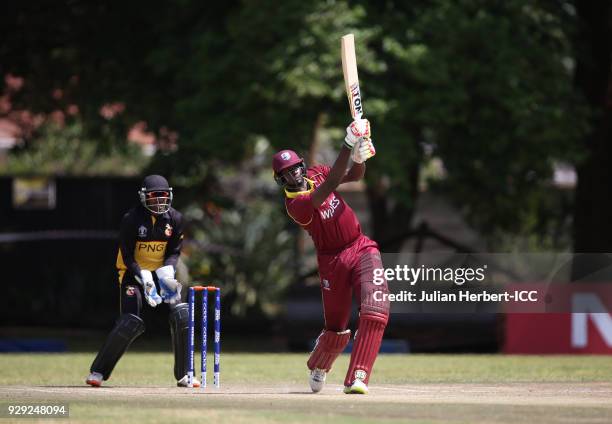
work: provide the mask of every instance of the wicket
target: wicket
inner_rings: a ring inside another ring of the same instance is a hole
[[[208,292],[215,292],[214,339],[214,387],[220,388],[220,319],[221,313],[220,292],[220,288],[212,286],[193,286],[189,288],[188,300],[189,304],[188,345],[189,358],[188,359],[188,387],[193,387],[193,380],[195,372],[194,362],[195,318],[195,292],[202,292],[201,305],[202,309],[201,328],[201,388],[207,387],[207,332],[208,310]]]

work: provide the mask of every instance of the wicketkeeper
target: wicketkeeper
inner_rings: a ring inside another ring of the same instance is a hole
[[[326,376],[335,360],[348,344],[351,332],[348,328],[353,295],[359,300],[359,321],[348,370],[344,381],[345,393],[364,394],[368,392],[367,384],[378,353],[389,314],[389,302],[375,300],[373,293],[377,291],[388,293],[386,281],[376,286],[373,277],[373,269],[382,268],[381,256],[376,243],[361,233],[360,225],[352,209],[335,190],[342,183],[361,180],[365,172],[365,161],[376,154],[371,140],[370,123],[364,119],[357,119],[348,126],[344,143],[333,167],[323,166],[306,167],[304,160],[291,150],[281,150],[273,156],[273,169],[276,182],[284,188],[286,210],[290,217],[311,235],[317,252],[325,325],[307,362],[307,366],[311,370],[309,383],[313,392],[319,392],[323,387]],[[346,172],[351,155],[354,163]]]
[[[188,305],[181,302],[181,284],[175,279],[175,270],[181,251],[183,236],[183,228],[182,215],[171,206],[173,191],[164,177],[157,175],[150,175],[145,178],[139,191],[140,204],[126,213],[121,222],[119,248],[116,264],[119,278],[120,300],[120,315],[93,363],[85,383],[96,387],[109,378],[116,364],[132,342],[145,331],[145,325],[140,316],[144,300],[150,307],[155,308],[163,302],[168,303],[170,307],[169,319],[174,353],[174,374],[178,386],[187,386],[187,355]],[[200,386],[199,381],[195,380],[193,386]]]

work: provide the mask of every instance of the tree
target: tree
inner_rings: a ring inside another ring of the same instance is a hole
[[[108,102],[124,102],[126,111],[109,126],[120,135],[136,120],[145,120],[155,132],[167,127],[180,133],[180,150],[170,155],[158,155],[151,167],[205,189],[204,179],[215,180],[222,169],[252,155],[256,138],[266,138],[274,146],[306,150],[322,127],[344,128],[348,116],[340,69],[339,40],[344,33],[355,32],[358,44],[358,65],[363,87],[366,116],[372,120],[379,154],[368,164],[367,189],[374,222],[375,238],[382,242],[409,232],[423,177],[422,170],[433,157],[443,160],[447,177],[436,186],[459,204],[471,223],[486,234],[548,234],[551,222],[568,219],[552,209],[550,182],[554,161],[579,162],[583,146],[578,142],[586,127],[584,113],[572,89],[570,38],[574,17],[564,1],[509,0],[501,3],[482,0],[441,1],[346,1],[304,2],[292,0],[275,4],[261,0],[206,3],[188,0],[173,4],[161,1],[116,3],[75,0],[58,5],[17,3],[0,19],[6,34],[0,47],[2,72],[24,76],[27,87],[15,101],[37,110],[52,110],[55,106],[47,93],[60,86],[66,93],[62,101],[78,103],[88,132],[100,135],[109,124],[99,117],[99,107]]]
[[[470,223],[487,235],[544,232],[549,228],[540,221],[556,217],[555,211],[547,209],[553,163],[557,160],[571,160],[581,153],[575,145],[585,127],[579,101],[572,93],[570,69],[564,64],[572,57],[563,10],[552,12],[541,2],[509,1],[501,3],[467,0],[459,2],[387,2],[372,19],[386,28],[378,42],[377,52],[388,68],[383,77],[394,82],[378,86],[389,107],[381,120],[384,133],[377,158],[370,166],[370,171],[388,174],[390,183],[377,198],[388,205],[391,197],[396,205],[380,222],[388,224],[387,233],[395,233],[402,216],[409,221],[417,194],[420,169],[428,158],[436,156],[442,158],[447,175],[441,187],[463,210]],[[370,191],[378,185],[371,180]],[[377,13],[373,6],[368,13]]]

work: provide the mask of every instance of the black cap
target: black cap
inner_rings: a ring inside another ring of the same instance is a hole
[[[167,180],[163,176],[157,175],[149,175],[144,178],[142,185],[142,189],[147,192],[149,191],[166,190],[164,191],[171,190]]]

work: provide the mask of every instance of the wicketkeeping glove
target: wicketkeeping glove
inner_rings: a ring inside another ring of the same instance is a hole
[[[359,141],[354,147],[352,153],[352,158],[354,162],[360,164],[364,162],[375,155],[376,151],[372,140],[368,138],[364,138]]]
[[[347,127],[346,132],[347,134],[345,138],[344,143],[349,149],[353,149],[356,143],[357,143],[363,138],[371,138],[370,124],[367,119],[356,119]]]
[[[142,285],[146,301],[151,307],[155,307],[161,303],[162,303],[162,299],[157,292],[157,290],[151,272],[147,270],[141,270],[140,276],[135,276],[136,280]]]
[[[175,273],[173,265],[169,265],[159,268],[155,271],[160,285],[160,293],[162,298],[165,303],[173,304],[180,302],[182,285],[175,279]]]

